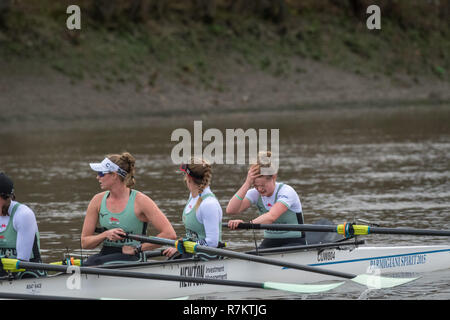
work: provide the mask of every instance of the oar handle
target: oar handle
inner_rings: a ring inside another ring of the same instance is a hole
[[[176,240],[167,239],[163,238],[155,237],[150,237],[141,235],[137,235],[128,233],[123,237],[127,238],[141,242],[150,243],[161,245],[165,245],[174,246],[176,245]]]
[[[244,223],[240,223],[237,227],[237,229],[254,229],[258,230],[261,229],[261,224]],[[222,222],[222,227],[228,227],[228,223],[224,222],[223,224]]]

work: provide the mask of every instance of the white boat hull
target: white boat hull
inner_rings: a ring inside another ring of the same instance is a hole
[[[246,289],[238,287],[200,284],[185,282],[163,281],[92,275],[61,274],[43,278],[16,280],[12,281],[4,280],[0,281],[0,292],[23,294],[45,295],[81,298],[142,299],[169,299],[220,292],[241,291]],[[450,268],[450,246],[416,246],[394,247],[351,247],[344,248],[332,248],[321,250],[300,251],[272,254],[266,256],[271,258],[319,267],[325,269],[350,273],[357,275],[366,273],[374,274],[417,273],[437,271]],[[121,268],[121,270],[149,273],[231,280],[237,280],[255,282],[274,282],[297,283],[305,284],[331,280],[344,280],[336,277],[235,259],[223,259],[223,260],[158,263],[149,265]]]

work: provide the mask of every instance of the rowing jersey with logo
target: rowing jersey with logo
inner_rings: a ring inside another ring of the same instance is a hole
[[[289,209],[281,215],[273,224],[303,224],[303,216],[301,203],[298,194],[291,186],[281,183],[276,183],[274,192],[270,197],[261,196],[255,188],[249,189],[245,197],[252,203],[257,206],[259,215],[269,212],[275,203],[280,202]],[[300,238],[304,236],[302,232],[296,231],[287,231],[265,230],[264,233],[264,238],[272,239],[287,238]]]
[[[8,210],[9,216],[0,216],[0,255],[5,257],[16,258],[21,260],[37,262],[40,261],[40,249],[39,234],[35,216],[32,210],[28,206],[12,200]]]
[[[208,186],[202,193],[193,199],[191,194],[188,201],[184,209],[182,218],[186,229],[186,237],[197,242],[201,245],[205,245],[213,247],[217,247],[221,238],[222,210],[218,200]],[[197,210],[195,206],[200,196],[203,199]]]
[[[132,189],[125,209],[119,213],[113,213],[108,210],[106,205],[106,201],[109,195],[109,191],[106,192],[102,200],[99,216],[99,222],[102,227],[108,230],[110,229],[119,228],[123,229],[126,233],[135,234],[146,234],[147,227],[147,223],[140,221],[135,214],[135,202],[137,191]],[[139,242],[129,239],[116,240],[116,241],[105,239],[103,243],[104,246],[115,247],[121,247],[125,245],[134,246],[138,246]]]

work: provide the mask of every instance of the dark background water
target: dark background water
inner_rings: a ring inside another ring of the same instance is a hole
[[[278,180],[289,184],[299,193],[307,224],[324,217],[338,224],[358,217],[388,227],[400,226],[418,228],[450,229],[450,108],[446,106],[409,106],[378,108],[352,108],[309,110],[290,112],[227,115],[154,121],[136,126],[127,125],[116,127],[103,124],[95,128],[35,131],[0,133],[0,168],[14,179],[18,200],[29,205],[35,211],[39,226],[43,256],[46,262],[60,259],[65,251],[79,252],[81,228],[88,202],[101,189],[88,163],[101,161],[106,154],[130,151],[136,158],[136,188],[151,197],[172,222],[178,235],[182,235],[181,213],[188,195],[177,165],[173,164],[170,155],[175,143],[169,137],[176,128],[186,128],[193,133],[193,120],[203,120],[203,132],[209,128],[217,128],[225,132],[225,128],[251,128],[280,129],[280,167]],[[448,272],[444,271],[421,279],[419,284],[409,285],[389,291],[367,293],[368,298],[450,298]],[[247,165],[214,165],[212,189],[218,197],[223,208],[245,179]],[[366,238],[367,242],[375,245],[448,244],[448,238],[407,236],[375,235]],[[224,230],[224,239],[231,249],[246,249],[254,246],[253,234],[247,232]],[[321,298],[360,298],[362,290],[345,288],[318,297]],[[269,297],[261,295],[255,298],[296,298],[291,296],[272,293]],[[255,216],[255,212],[250,210],[241,218],[248,220]],[[428,292],[435,290],[435,294],[423,295],[425,287]],[[243,297],[256,297],[246,292]]]

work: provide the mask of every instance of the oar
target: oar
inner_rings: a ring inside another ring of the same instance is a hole
[[[148,273],[121,270],[115,270],[92,267],[83,267],[27,262],[14,259],[2,258],[1,260],[3,264],[4,270],[11,271],[16,271],[19,269],[27,269],[42,270],[62,272],[67,272],[68,268],[72,267],[68,270],[78,270],[82,274],[89,274],[107,276],[157,280],[169,281],[186,282],[241,287],[263,289],[271,289],[299,293],[316,293],[331,290],[343,284],[344,282],[317,285],[313,284],[301,284],[270,282],[254,282],[230,280],[191,277],[183,276]]]
[[[12,293],[0,292],[0,298],[3,299],[16,299],[37,300],[94,300],[96,299],[83,298],[73,297],[55,296],[51,295],[29,294]]]
[[[237,228],[242,229],[259,229],[285,231],[301,231],[324,232],[333,232],[347,236],[357,235],[380,234],[416,235],[429,236],[450,236],[450,230],[417,229],[409,228],[392,228],[376,227],[365,225],[358,225],[350,223],[347,223],[335,225],[323,225],[301,224],[262,224],[240,223]],[[224,228],[228,226],[228,223],[223,223]]]
[[[215,255],[245,260],[260,263],[278,266],[310,272],[316,273],[348,279],[353,281],[370,287],[383,288],[387,288],[397,286],[414,280],[418,278],[391,278],[365,274],[357,275],[336,271],[328,270],[320,268],[284,261],[233,251],[210,247],[200,245],[191,241],[182,242],[185,251],[194,254],[200,252]],[[173,246],[177,248],[182,244],[179,240],[173,240],[156,237],[148,237],[140,235],[127,234],[125,237],[142,242]]]

